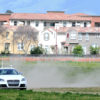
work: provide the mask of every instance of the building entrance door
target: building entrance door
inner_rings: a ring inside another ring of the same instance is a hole
[[[86,47],[85,46],[81,47],[83,48],[84,55],[86,55]]]

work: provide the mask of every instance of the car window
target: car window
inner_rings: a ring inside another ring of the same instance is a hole
[[[18,75],[18,72],[14,69],[0,69],[0,75]]]

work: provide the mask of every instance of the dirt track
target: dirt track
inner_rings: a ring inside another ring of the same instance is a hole
[[[100,95],[100,87],[90,87],[88,88],[36,88],[32,89],[35,91],[46,92],[58,92],[63,93],[67,92],[76,93],[89,94],[96,94]]]

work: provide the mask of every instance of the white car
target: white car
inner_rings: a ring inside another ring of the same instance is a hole
[[[25,78],[24,79],[24,75],[23,77],[22,74],[17,71],[15,70],[17,69],[11,68],[0,68],[0,88],[12,88],[25,89],[27,88],[27,82]]]

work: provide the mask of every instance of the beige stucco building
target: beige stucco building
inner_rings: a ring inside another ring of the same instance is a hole
[[[8,29],[3,32],[4,36],[0,36],[0,52],[8,51],[13,54],[23,54],[25,53],[23,49],[24,48],[26,48],[29,55],[31,48],[33,48],[36,46],[40,46],[45,49],[45,53],[50,54],[56,54],[54,53],[63,54],[71,54],[74,47],[79,44],[80,45],[83,47],[84,53],[85,54],[90,54],[89,47],[92,46],[96,46],[100,47],[100,17],[98,16],[89,15],[80,13],[72,14],[66,14],[62,11],[48,11],[48,12],[44,14],[26,13],[20,13],[4,14],[0,14],[0,24],[7,28]],[[21,26],[19,25],[28,26],[26,25],[30,26],[38,31],[37,41],[32,41],[30,45],[26,47],[24,46],[28,44],[29,41],[27,41],[27,43],[23,44],[19,41],[15,42],[14,37],[14,33],[16,30],[18,26]]]

